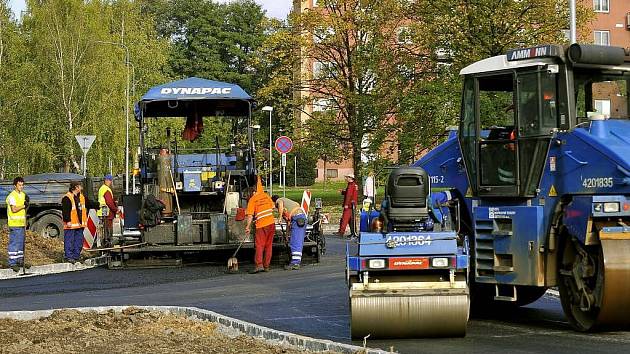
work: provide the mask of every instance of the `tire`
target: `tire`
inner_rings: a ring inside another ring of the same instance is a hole
[[[63,236],[63,223],[61,219],[62,218],[55,214],[46,214],[41,217],[33,224],[32,229],[34,232],[45,238],[57,238]]]

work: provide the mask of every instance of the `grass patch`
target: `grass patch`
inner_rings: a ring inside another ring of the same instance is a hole
[[[330,214],[331,218],[331,222],[337,222],[342,212],[343,196],[340,191],[345,190],[347,183],[343,181],[326,182],[325,184],[322,182],[318,182],[311,186],[305,187],[286,187],[286,197],[295,201],[300,202],[302,198],[303,191],[307,189],[311,190],[311,206],[313,209],[316,198],[322,198],[322,209],[324,213]],[[377,188],[377,201],[379,204],[384,192],[384,187]],[[283,189],[276,185],[273,188],[273,193],[280,196],[283,196]],[[363,197],[360,192],[359,194],[359,207],[360,209]]]

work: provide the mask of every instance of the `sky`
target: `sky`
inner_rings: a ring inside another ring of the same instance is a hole
[[[254,0],[263,6],[263,8],[267,11],[267,15],[281,19],[285,19],[291,8],[292,0]],[[20,13],[25,7],[25,0],[9,0],[10,5],[17,17],[19,17]],[[220,2],[228,2],[232,0],[214,0]]]

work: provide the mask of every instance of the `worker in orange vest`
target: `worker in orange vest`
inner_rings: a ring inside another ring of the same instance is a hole
[[[253,273],[266,272],[270,271],[270,265],[271,261],[273,240],[275,233],[274,203],[270,196],[263,190],[261,179],[258,176],[256,190],[249,200],[246,208],[247,223],[245,231],[248,236],[250,233],[252,221],[255,221],[255,269],[249,273]]]
[[[98,209],[98,203],[93,203],[86,199],[82,192],[82,184],[73,180],[70,184],[69,190],[63,198],[61,202],[62,206],[62,218],[64,226],[64,256],[67,261],[73,264],[79,261],[80,255],[83,245],[83,239],[84,229],[87,225],[87,219],[88,209]]]

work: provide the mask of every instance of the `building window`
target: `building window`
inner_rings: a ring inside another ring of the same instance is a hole
[[[600,114],[610,117],[611,109],[611,101],[609,100],[601,100],[596,99],[594,102],[595,110]]]
[[[329,178],[338,178],[338,169],[327,169],[326,172],[326,177]]]
[[[608,13],[609,11],[609,0],[593,0],[594,11],[597,12],[604,12]]]
[[[608,31],[594,31],[594,43],[597,45],[602,45],[606,46],[610,45],[610,32]]]
[[[320,176],[319,175],[319,170],[320,169],[316,168],[314,170],[314,175],[317,180]]]
[[[313,112],[321,112],[329,110],[331,106],[331,103],[329,99],[323,98],[318,98],[320,99],[316,99],[313,103]]]
[[[407,27],[399,27],[396,32],[397,39],[397,43],[400,44],[411,44],[413,43],[412,38],[412,36],[409,28]]]

